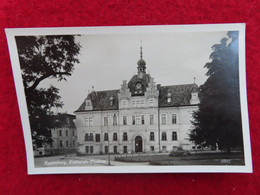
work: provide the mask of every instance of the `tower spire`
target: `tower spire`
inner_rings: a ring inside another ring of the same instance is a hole
[[[142,40],[141,40],[140,53],[141,60],[143,58],[142,45]]]

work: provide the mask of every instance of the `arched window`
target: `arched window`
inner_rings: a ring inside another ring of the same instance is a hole
[[[166,132],[162,132],[162,141],[167,141],[167,136]]]

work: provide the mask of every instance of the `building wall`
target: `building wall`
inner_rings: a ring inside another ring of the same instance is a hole
[[[136,108],[124,108],[119,110],[101,111],[89,111],[77,113],[76,118],[77,134],[79,147],[78,148],[78,152],[85,155],[88,149],[88,154],[96,154],[105,153],[105,147],[109,147],[109,152],[114,153],[114,147],[116,147],[118,153],[124,153],[124,146],[127,146],[127,153],[135,152],[135,140],[136,136],[141,136],[143,144],[143,152],[157,152],[161,151],[166,152],[170,152],[175,147],[181,146],[185,149],[192,149],[192,143],[187,139],[191,128],[191,123],[190,121],[192,112],[197,109],[197,106],[172,107],[168,108],[164,108],[150,107],[146,105],[145,107]],[[132,125],[132,116],[142,116],[143,115],[145,124],[137,124],[137,117],[135,120],[136,124]],[[86,141],[85,138],[86,133],[93,133],[93,141]],[[172,124],[172,114],[176,114],[176,124]],[[177,133],[177,140],[172,140],[172,133],[173,131]],[[166,124],[162,124],[162,115],[166,114]],[[104,137],[104,133],[108,133],[109,140],[105,142]],[[162,140],[162,133],[165,132],[167,136],[167,140]],[[154,115],[154,120],[153,124],[150,124],[150,115]],[[154,132],[154,140],[150,141],[150,132]],[[127,133],[127,141],[122,140],[124,132]],[[123,117],[127,116],[127,124],[123,125]],[[117,132],[117,141],[113,141],[113,134]],[[96,134],[100,134],[100,140],[98,143],[96,139]],[[108,124],[105,125],[104,117],[108,117]],[[116,125],[113,125],[113,117],[116,116]],[[93,119],[93,124],[89,124],[89,119]],[[154,147],[154,151],[151,151],[151,146]],[[87,124],[85,123],[87,118]]]

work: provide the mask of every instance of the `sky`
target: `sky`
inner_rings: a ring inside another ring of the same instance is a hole
[[[146,72],[152,76],[156,84],[167,85],[171,85],[190,84],[194,82],[194,76],[196,84],[201,85],[208,79],[205,75],[208,70],[203,66],[210,61],[209,57],[212,51],[211,47],[215,44],[218,44],[222,38],[227,36],[227,32],[221,31],[214,32],[186,32],[166,33],[110,34],[82,35],[75,40],[81,45],[79,59],[80,63],[75,65],[75,68],[71,76],[67,78],[67,81],[57,81],[53,79],[45,79],[38,87],[47,87],[52,85],[60,89],[60,95],[64,104],[63,109],[54,110],[54,112],[66,112],[72,114],[77,110],[94,86],[94,91],[105,90],[120,89],[123,80],[129,81],[133,75],[137,73],[137,62],[140,58],[140,47],[142,39],[143,58],[146,62]]]

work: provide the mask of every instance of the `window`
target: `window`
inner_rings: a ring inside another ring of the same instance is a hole
[[[177,118],[176,114],[172,114],[172,124],[176,124],[177,122]]]
[[[114,153],[117,153],[117,146],[114,146]]]
[[[88,127],[92,127],[93,125],[93,118],[85,118],[85,126]]]
[[[90,133],[89,139],[91,139],[88,141],[93,141],[93,133]]]
[[[123,116],[123,125],[127,125],[127,116]]]
[[[162,146],[162,151],[165,152],[166,152],[167,148],[166,146]]]
[[[167,136],[166,132],[162,132],[162,141],[166,141],[167,140]]]
[[[150,146],[150,151],[153,152],[154,152],[154,146]]]
[[[92,155],[93,151],[93,146],[90,146],[90,152]]]
[[[108,141],[108,133],[104,133],[104,141]]]
[[[162,114],[161,117],[162,122],[160,123],[165,124],[166,124],[166,114]]]
[[[90,105],[90,102],[88,100],[87,102],[87,107],[91,106]]]
[[[134,101],[132,101],[132,107],[136,107],[136,102]]]
[[[113,141],[117,141],[117,133],[113,133]]]
[[[60,142],[60,147],[63,147],[63,144],[61,139]]]
[[[72,135],[75,136],[75,131],[72,131]]]
[[[104,126],[108,126],[108,117],[104,117]]]
[[[141,118],[142,122],[141,120],[142,124],[145,124],[144,114],[143,116],[142,114]]]
[[[141,123],[141,116],[136,116],[136,124],[140,125]]]
[[[123,100],[122,102],[122,106],[125,107],[127,107],[127,100]]]
[[[114,126],[117,125],[117,118],[115,114],[114,113],[113,120],[113,124]]]
[[[85,141],[93,141],[93,133],[88,133],[90,134],[86,133],[85,136]]]
[[[93,118],[89,118],[89,126],[92,127],[93,125]]]
[[[135,116],[132,116],[132,124],[135,125]]]
[[[145,101],[143,100],[141,100],[141,107],[144,107],[145,105]]]
[[[66,130],[66,136],[68,136],[68,130]]]
[[[150,124],[154,124],[154,115],[150,115]]]
[[[127,146],[124,146],[123,149],[123,153],[127,153]]]
[[[96,134],[95,137],[96,142],[100,142],[100,134]]]
[[[172,133],[172,141],[177,141],[177,133],[178,132],[174,131]]]
[[[73,140],[73,147],[75,147],[75,140]]]
[[[85,148],[87,155],[89,152],[89,146],[86,146]]]
[[[69,147],[69,142],[70,141],[66,140],[66,147]]]
[[[140,101],[138,99],[136,102],[136,107],[140,107]]]
[[[62,136],[62,130],[59,130],[59,135]]]
[[[154,132],[150,132],[150,141],[154,141]]]
[[[150,99],[149,101],[149,105],[152,106],[154,106],[154,99]]]
[[[108,151],[108,146],[105,146],[105,152],[106,154],[110,151]]]
[[[125,131],[123,134],[123,141],[127,141],[128,140],[127,133]]]

